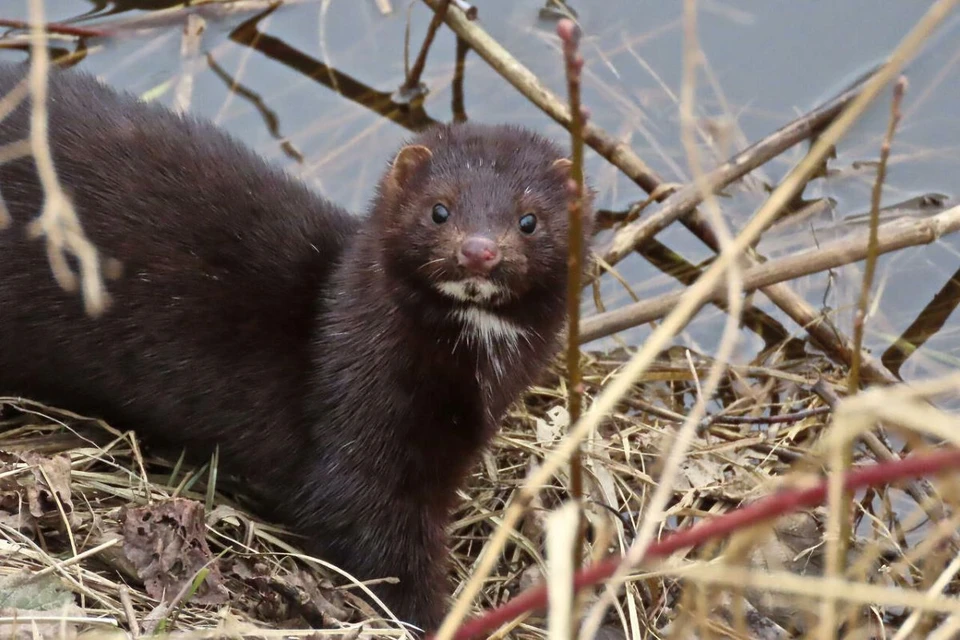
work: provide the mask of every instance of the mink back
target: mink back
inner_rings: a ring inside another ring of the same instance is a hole
[[[303,450],[306,434],[302,423],[304,387],[311,366],[306,349],[315,319],[317,298],[358,221],[264,161],[212,125],[105,87],[84,72],[53,70],[49,85],[49,131],[53,160],[66,193],[72,199],[84,231],[104,258],[119,259],[123,273],[106,284],[113,303],[99,319],[86,316],[79,294],[64,292],[51,276],[43,239],[28,240],[25,227],[42,210],[43,194],[31,157],[0,164],[0,191],[14,222],[0,233],[0,387],[2,391],[102,417],[123,428],[133,428],[153,442],[168,442],[202,458],[218,443],[226,467],[236,473],[279,479],[292,465],[277,462]],[[6,144],[29,136],[29,97],[0,124],[0,143]],[[0,64],[0,95],[9,92],[26,73],[26,65]]]

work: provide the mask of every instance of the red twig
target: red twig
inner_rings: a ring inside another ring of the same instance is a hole
[[[96,38],[109,36],[108,32],[94,29],[73,26],[59,23],[48,23],[43,27],[47,32],[84,38],[89,37]],[[0,18],[0,27],[8,27],[18,29],[30,29],[30,23],[20,20]]]
[[[683,548],[692,547],[755,525],[763,521],[824,502],[828,483],[824,480],[811,487],[779,491],[767,497],[723,515],[675,532],[649,547],[644,560],[663,557]],[[852,491],[892,483],[915,477],[929,477],[960,465],[960,449],[951,448],[940,451],[911,456],[898,460],[863,467],[845,474],[844,491]],[[467,620],[453,636],[453,640],[467,640],[489,632],[522,614],[545,606],[547,602],[547,589],[543,584],[521,593],[506,603],[472,620]],[[608,558],[578,572],[573,580],[577,590],[597,584],[614,573],[622,559],[618,556]]]

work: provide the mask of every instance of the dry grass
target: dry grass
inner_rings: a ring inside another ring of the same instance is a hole
[[[145,453],[132,433],[119,433],[104,423],[13,398],[5,398],[8,417],[0,423],[0,451],[8,453],[0,470],[2,577],[41,573],[81,598],[71,617],[92,628],[129,627],[128,609],[141,629],[156,616],[161,603],[147,594],[123,552],[122,509],[184,497],[206,504],[207,544],[218,560],[232,601],[219,607],[185,602],[168,614],[179,632],[246,623],[268,628],[303,628],[323,618],[323,605],[336,615],[352,612],[359,619],[372,617],[354,598],[325,585],[332,573],[286,555],[295,551],[296,540],[252,515],[236,492],[221,488],[209,496],[210,466],[197,468]],[[595,554],[625,548],[634,537],[664,442],[683,418],[696,395],[694,375],[684,357],[663,361],[584,446],[585,486]],[[768,434],[754,425],[736,425],[721,416],[695,440],[667,513],[673,526],[734,505],[743,498],[763,494],[771,476],[779,474],[817,436],[825,416],[815,415]],[[472,479],[451,528],[453,561],[460,581],[468,577],[502,511],[531,468],[547,455],[563,432],[564,390],[557,385],[538,387],[511,414],[495,444]],[[722,390],[730,407],[748,407],[750,415],[791,412],[823,405],[808,387],[822,374],[805,361],[770,368],[733,369]],[[480,605],[498,604],[539,576],[543,561],[542,525],[547,513],[564,499],[566,475],[561,471],[556,486],[542,491],[483,590]],[[622,356],[590,357],[584,371],[589,397],[623,364]],[[26,462],[15,456],[30,451],[48,461],[66,457],[71,472],[61,480],[36,475],[38,460]],[[668,600],[652,608],[630,599],[643,628],[652,627],[672,608]],[[24,488],[38,484],[45,496],[60,498],[39,500],[40,515],[32,517]],[[297,599],[304,594],[325,600],[301,605]],[[671,589],[657,578],[655,592],[668,593]],[[630,590],[638,596],[654,584]],[[384,634],[387,625],[366,625]],[[125,608],[122,586],[130,596]],[[218,486],[228,481],[219,474]]]
[[[19,611],[19,616],[46,616],[97,637],[119,630],[156,628],[165,618],[168,629],[186,638],[230,631],[265,638],[271,630],[306,634],[312,627],[361,632],[361,637],[394,637],[399,635],[354,596],[355,590],[333,588],[334,573],[295,557],[296,540],[252,514],[221,474],[216,492],[209,492],[210,466],[197,468],[145,453],[132,434],[118,432],[103,423],[12,398],[5,398],[6,417],[0,424],[0,451],[6,452],[0,474],[0,581],[32,574],[33,584],[74,594],[67,609]],[[709,630],[738,637],[792,637],[758,634],[777,625],[813,632],[819,595],[836,594],[839,611],[854,623],[843,637],[862,637],[851,629],[876,629],[882,615],[889,635],[918,607],[943,614],[960,611],[954,600],[934,596],[960,588],[950,561],[955,556],[958,493],[949,479],[923,509],[951,514],[936,524],[900,489],[881,489],[855,496],[855,530],[846,575],[827,584],[817,579],[824,565],[826,508],[813,509],[743,533],[723,544],[682,553],[633,574],[605,626],[631,637],[686,637]],[[824,398],[844,391],[846,372],[816,357],[787,361],[775,353],[757,366],[728,368],[707,419],[700,423],[668,496],[663,529],[686,526],[773,492],[792,470],[790,484],[825,467],[812,454],[837,439]],[[713,361],[678,349],[664,354],[583,446],[585,505],[590,528],[587,559],[626,551],[635,541],[666,450],[698,395],[698,383]],[[559,371],[513,408],[491,450],[471,478],[450,529],[455,583],[465,582],[530,470],[550,455],[565,432],[564,392]],[[124,553],[122,509],[166,501],[177,495],[206,504],[206,541],[217,562],[231,600],[215,606],[185,600],[169,608],[148,594]],[[477,605],[484,608],[498,605],[542,577],[545,566],[545,524],[566,499],[567,470],[562,469],[530,506],[483,586]],[[606,381],[623,367],[627,353],[587,354],[584,371],[587,398],[595,397]],[[30,451],[49,461],[65,456],[70,465],[68,484],[37,474],[38,459],[27,463],[14,455]],[[543,638],[546,625],[542,612],[518,622],[512,637]],[[30,516],[29,487],[57,487],[57,493],[41,491],[39,516]],[[857,464],[871,455],[861,445],[854,450]],[[21,497],[20,519],[8,514],[17,511],[12,495]],[[920,595],[941,578],[931,598]],[[49,597],[44,606],[64,600]]]

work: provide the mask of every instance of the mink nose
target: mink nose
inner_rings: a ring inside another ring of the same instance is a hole
[[[501,254],[497,245],[494,241],[482,236],[471,236],[464,240],[460,247],[458,255],[458,263],[469,271],[480,274],[487,274],[501,261]]]

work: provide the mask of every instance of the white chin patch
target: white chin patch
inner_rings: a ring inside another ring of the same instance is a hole
[[[471,277],[456,281],[444,281],[436,284],[437,289],[446,296],[462,302],[485,302],[505,294],[506,290],[494,283],[482,278]]]
[[[453,314],[465,326],[461,336],[490,351],[498,343],[502,343],[512,350],[517,350],[519,338],[527,339],[527,331],[512,322],[501,318],[492,312],[476,307],[470,306],[456,309]]]

